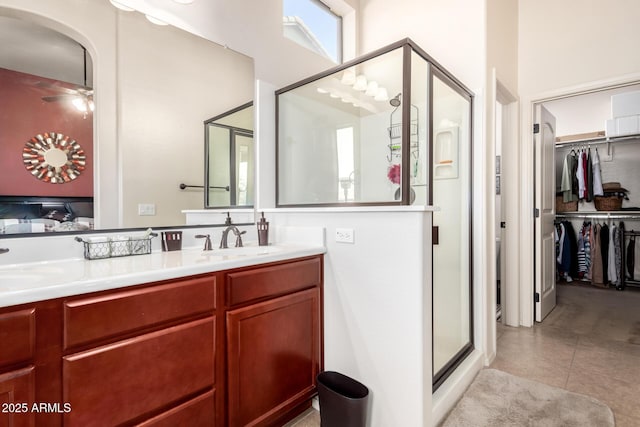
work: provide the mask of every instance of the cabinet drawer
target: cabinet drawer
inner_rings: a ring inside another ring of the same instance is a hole
[[[226,279],[227,291],[227,305],[231,306],[252,301],[289,293],[310,287],[320,285],[322,278],[321,259],[318,257],[289,263],[254,269],[228,274]]]
[[[215,308],[215,276],[187,280],[134,290],[123,291],[101,296],[71,300],[64,303],[64,349],[123,334],[199,313],[212,312]]]
[[[172,327],[64,357],[62,364],[63,401],[72,404],[72,411],[64,415],[64,426],[111,426],[120,424],[166,407],[186,397],[211,388],[215,381],[215,348],[215,317],[210,317]]]
[[[178,426],[201,427],[210,427],[215,426],[215,391],[213,390],[188,401],[174,408],[137,425],[137,427],[173,427]]]
[[[33,359],[35,351],[35,307],[30,309],[8,312],[0,315],[0,366],[4,366],[26,361]]]

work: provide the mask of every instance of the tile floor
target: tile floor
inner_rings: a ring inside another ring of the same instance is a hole
[[[320,427],[320,416],[318,411],[312,408],[310,408],[295,419],[288,423],[282,427]]]
[[[614,413],[617,427],[640,427],[640,289],[629,289],[621,292],[610,289],[603,289],[573,284],[558,286],[557,306],[544,321],[532,328],[514,328],[498,325],[497,356],[491,367],[519,376],[594,397],[610,406]],[[310,409],[284,427],[320,427],[320,417],[316,410]]]
[[[609,405],[614,412],[617,427],[640,426],[640,292],[637,288],[620,291],[573,284],[558,286],[557,306],[543,322],[531,328],[514,328],[498,325],[497,356],[491,367],[519,376],[594,397]]]

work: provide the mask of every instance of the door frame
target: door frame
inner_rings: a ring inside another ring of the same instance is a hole
[[[523,237],[520,241],[519,279],[520,287],[520,303],[519,310],[520,326],[532,327],[534,323],[534,302],[535,282],[534,275],[538,273],[535,267],[535,245],[541,242],[535,242],[534,219],[535,201],[534,197],[535,183],[533,154],[534,150],[533,126],[534,122],[534,104],[605,90],[640,84],[640,72],[628,75],[595,81],[549,91],[532,96],[524,96],[522,100],[521,123],[521,135],[520,168],[521,172],[520,193],[520,204],[521,208],[520,223],[520,233]]]
[[[518,326],[519,320],[519,298],[518,269],[519,213],[518,190],[518,165],[519,150],[518,137],[519,111],[520,107],[518,98],[511,93],[508,89],[497,80],[496,101],[502,104],[503,115],[502,120],[502,157],[501,166],[502,170],[501,177],[502,215],[506,224],[501,241],[501,263],[504,263],[504,275],[501,279],[501,286],[503,295],[501,299],[502,313],[502,323],[511,326]],[[505,246],[508,250],[504,250]]]

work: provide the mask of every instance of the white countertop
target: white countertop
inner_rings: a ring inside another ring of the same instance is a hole
[[[198,248],[188,248],[180,251],[164,252],[154,252],[150,254],[93,260],[76,259],[7,265],[0,267],[0,308],[20,304],[129,286],[182,277],[320,254],[327,252],[325,246],[279,244],[272,246],[248,246],[241,248],[217,249],[205,252]]]

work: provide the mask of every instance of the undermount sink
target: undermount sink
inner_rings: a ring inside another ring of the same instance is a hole
[[[221,249],[217,250],[216,253],[217,255],[228,256],[256,256],[270,254],[282,251],[282,248],[275,246],[246,246],[242,247],[237,247]]]
[[[25,286],[42,282],[46,282],[52,275],[63,273],[63,269],[59,267],[44,265],[31,265],[33,266],[16,268],[0,269],[0,289],[5,290],[9,290],[18,289]]]
[[[0,289],[5,290],[9,290],[18,289],[22,287],[44,281],[47,279],[47,275],[43,274],[25,273],[9,271],[9,272],[0,271]]]

